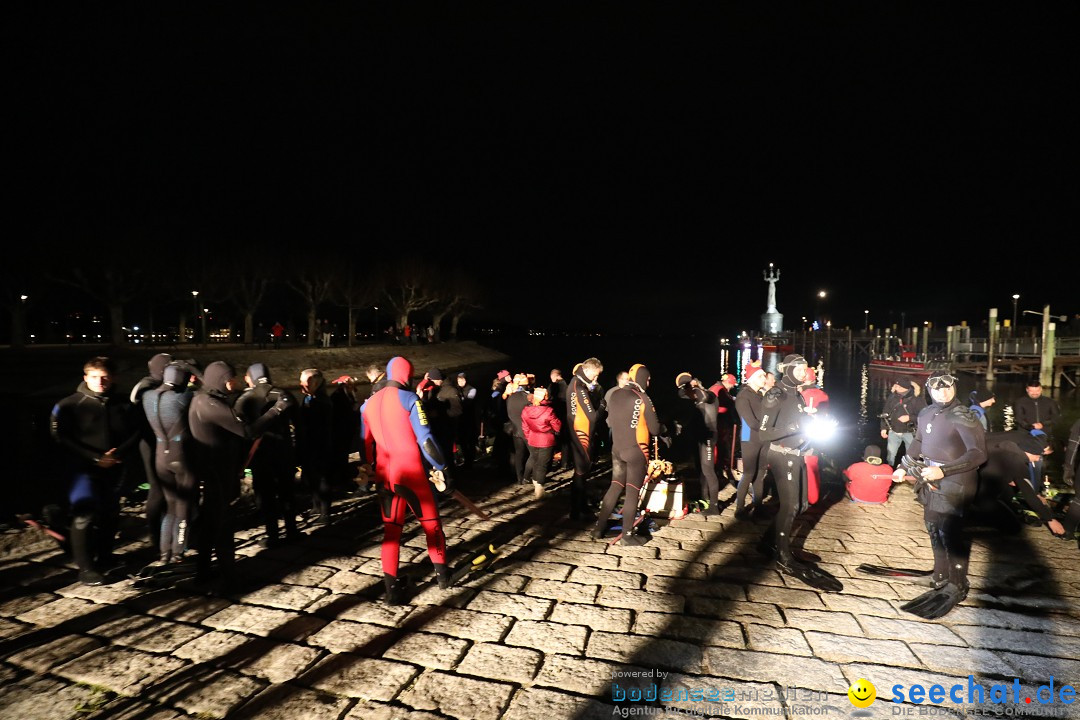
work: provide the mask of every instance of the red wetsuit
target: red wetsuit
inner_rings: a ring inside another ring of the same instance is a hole
[[[446,464],[428,424],[418,397],[408,386],[412,368],[406,359],[396,356],[387,365],[388,384],[365,402],[361,409],[362,432],[367,458],[374,461],[375,474],[382,487],[381,509],[385,528],[381,554],[384,574],[397,578],[401,535],[407,507],[411,509],[426,533],[429,555],[437,570],[446,565],[445,539],[439,518],[438,508],[424,463],[442,471]]]

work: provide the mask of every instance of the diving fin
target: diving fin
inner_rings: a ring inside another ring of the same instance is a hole
[[[940,588],[945,582],[935,583],[932,576],[933,570],[927,570],[874,565],[868,564],[861,564],[855,569],[860,573],[902,581],[924,586]]]
[[[759,554],[776,559],[779,554],[775,543],[772,538],[763,538],[758,544],[755,549]],[[798,548],[790,548],[790,551],[797,561],[805,563],[816,563],[821,562],[822,558],[814,553]]]
[[[805,563],[793,559],[786,562],[779,560],[775,561],[777,569],[784,574],[792,576],[814,588],[831,592],[839,592],[843,590],[843,584],[834,576],[813,564]]]
[[[931,590],[901,605],[902,610],[926,619],[934,619],[942,617],[948,613],[968,595],[968,588],[958,586],[952,583],[948,583],[940,588]]]

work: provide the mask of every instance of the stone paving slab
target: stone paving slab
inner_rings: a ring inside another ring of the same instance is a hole
[[[162,679],[188,665],[185,660],[114,646],[100,648],[84,654],[67,663],[53,668],[52,673],[73,681],[104,687],[124,696],[138,696]]]
[[[402,702],[412,707],[424,710],[435,710],[452,717],[476,720],[496,720],[501,717],[515,691],[514,686],[504,683],[471,679],[436,671],[424,674],[402,695]]]
[[[5,682],[0,692],[0,717],[9,718],[13,720],[72,720],[85,717],[88,709],[94,708],[106,703],[110,698],[99,689],[84,685],[78,685],[51,678],[38,677],[20,682]]]
[[[892,685],[966,682],[969,671],[989,686],[1019,678],[1028,695],[1053,674],[1056,684],[1080,684],[1080,573],[1076,550],[1032,527],[1009,539],[977,532],[972,567],[973,590],[964,604],[939,621],[924,621],[898,609],[924,588],[857,574],[860,561],[922,567],[931,556],[919,509],[903,494],[885,506],[855,507],[842,503],[826,508],[805,543],[846,586],[842,593],[822,593],[778,572],[753,550],[767,522],[733,522],[730,505],[718,521],[692,517],[661,527],[643,547],[612,546],[590,539],[590,526],[567,527],[559,514],[536,505],[530,494],[507,490],[480,500],[505,515],[483,523],[453,511],[447,517],[451,561],[494,540],[506,553],[489,571],[469,572],[449,591],[434,586],[423,534],[411,520],[402,567],[417,580],[417,591],[405,606],[384,603],[378,531],[351,532],[343,523],[281,553],[254,548],[259,532],[245,530],[241,567],[244,593],[212,598],[184,589],[146,591],[125,580],[95,588],[66,583],[74,575],[54,553],[31,553],[0,565],[26,581],[0,591],[0,717],[11,706],[23,717],[87,717],[75,703],[101,706],[88,717],[170,720],[213,717],[365,720],[475,718],[613,718],[613,681],[622,687],[729,688],[747,695],[743,701],[696,708],[708,717],[800,716],[799,705],[776,695],[784,687],[817,693],[842,716],[851,716],[845,687],[862,676],[877,684],[879,698],[865,717],[893,717]],[[651,717],[686,717],[683,701],[655,702]],[[962,717],[963,705],[940,704],[949,717]],[[355,502],[358,509],[374,512],[370,498]],[[49,696],[34,706],[30,689]],[[928,706],[907,704],[915,715]]]
[[[192,670],[157,686],[148,689],[145,696],[203,718],[229,718],[235,709],[253,697],[264,688],[265,684],[255,679],[231,671],[215,670],[204,667]]]

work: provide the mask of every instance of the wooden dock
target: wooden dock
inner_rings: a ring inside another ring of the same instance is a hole
[[[1041,360],[1037,358],[995,358],[993,369],[994,375],[1005,374],[1037,375],[1039,371]],[[1080,355],[1059,355],[1054,358],[1053,372],[1056,381],[1053,386],[1061,385],[1058,379],[1066,381],[1075,388],[1080,382]],[[987,363],[985,359],[980,361],[952,362],[953,371],[984,375],[987,370]]]

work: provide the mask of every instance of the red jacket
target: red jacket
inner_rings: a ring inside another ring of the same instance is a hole
[[[532,405],[526,406],[522,411],[522,429],[529,447],[551,447],[555,445],[556,438],[561,430],[561,422],[556,416],[553,409],[549,403],[546,402],[538,406]]]
[[[886,464],[875,465],[865,462],[857,462],[848,467],[843,473],[847,480],[847,489],[852,500],[858,502],[879,504],[887,501],[892,482],[892,476],[893,468]]]

